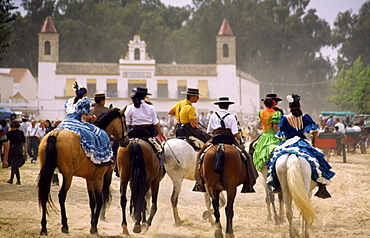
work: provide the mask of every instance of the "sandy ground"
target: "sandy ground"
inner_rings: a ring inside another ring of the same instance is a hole
[[[342,157],[332,156],[330,160],[333,170],[337,173],[328,189],[334,198],[324,200],[313,196],[312,202],[317,214],[317,219],[311,232],[311,237],[370,237],[370,192],[369,188],[370,180],[370,152],[366,154],[347,154],[347,163],[342,163]],[[0,237],[39,237],[41,213],[37,201],[37,189],[36,185],[39,168],[39,164],[32,164],[28,161],[21,169],[22,185],[11,185],[6,183],[10,173],[10,169],[0,169]],[[132,219],[128,217],[130,237],[161,237],[165,238],[180,237],[213,237],[214,228],[206,221],[202,219],[202,214],[205,209],[203,194],[191,192],[194,182],[185,180],[179,200],[179,211],[181,218],[187,220],[186,225],[175,228],[170,201],[172,183],[169,177],[165,176],[160,186],[158,210],[152,225],[146,233],[136,234],[132,232],[133,224]],[[51,213],[48,219],[48,225],[49,237],[122,237],[121,225],[121,209],[119,203],[119,179],[114,176],[112,185],[113,193],[113,201],[107,213],[107,220],[98,222],[99,235],[90,235],[88,196],[86,191],[85,180],[76,177],[68,194],[66,203],[70,234],[61,233],[60,213]],[[261,175],[256,186],[256,194],[244,194],[238,193],[234,206],[234,237],[289,237],[287,221],[279,226],[266,220],[267,215],[264,192]],[[53,201],[58,204],[57,196],[59,187],[53,185],[52,190]],[[223,230],[225,232],[225,213],[222,207],[221,214]],[[296,226],[298,226],[298,212],[294,209],[294,218]]]

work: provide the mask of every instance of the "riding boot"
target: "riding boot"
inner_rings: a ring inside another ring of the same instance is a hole
[[[245,159],[243,159],[243,162],[245,166],[246,170],[246,176],[245,180],[243,184],[243,189],[242,187],[241,193],[255,193],[255,191],[253,187],[255,185],[258,174],[256,170],[254,165],[252,163],[252,159],[251,157],[243,148],[239,147],[242,151],[245,157]]]
[[[192,191],[201,192],[206,192],[206,190],[204,186],[204,182],[200,175],[200,166],[201,166],[203,161],[202,160],[203,157],[201,156],[210,143],[208,142],[207,142],[198,153],[197,157],[197,161],[194,175],[196,182],[194,187]]]
[[[278,181],[276,181],[276,186],[273,190],[273,193],[281,193],[282,192],[280,182]]]
[[[316,196],[320,198],[326,199],[324,198],[330,198],[331,196],[327,190],[325,185],[321,184],[318,184],[319,188],[315,195]]]

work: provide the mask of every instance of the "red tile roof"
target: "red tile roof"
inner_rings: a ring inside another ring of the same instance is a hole
[[[16,68],[11,68],[10,72],[8,73],[0,73],[0,75],[2,75],[6,76],[11,77],[13,78],[13,82],[16,83],[20,83],[27,72],[28,69]]]
[[[47,17],[45,21],[41,30],[41,33],[57,33],[56,29],[52,21],[50,16],[48,17]]]
[[[224,19],[221,26],[219,31],[218,34],[218,35],[229,36],[233,36],[233,33],[231,28],[229,24],[227,19]]]

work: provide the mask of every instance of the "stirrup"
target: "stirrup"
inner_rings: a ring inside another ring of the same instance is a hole
[[[206,192],[206,191],[205,187],[197,182],[196,183],[193,189],[192,190],[192,191],[199,192]]]
[[[331,196],[327,190],[326,189],[324,190],[319,193],[319,191],[316,192],[314,196],[316,196],[323,199],[330,198],[331,198]]]

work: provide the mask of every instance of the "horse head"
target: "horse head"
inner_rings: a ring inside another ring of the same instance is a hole
[[[126,107],[122,109],[121,110],[117,108],[111,109],[101,115],[95,123],[95,125],[106,131],[109,136],[112,135],[114,136],[116,140],[120,145],[125,147],[129,143],[129,139],[127,133],[127,127],[126,123],[125,114]]]

